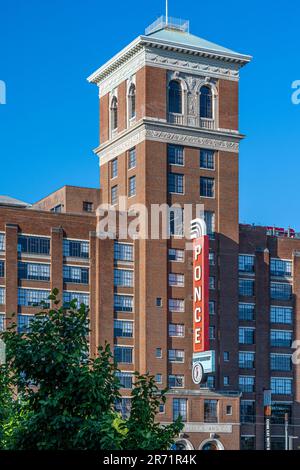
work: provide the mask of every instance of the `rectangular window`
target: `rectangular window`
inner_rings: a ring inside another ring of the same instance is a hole
[[[185,304],[183,299],[169,299],[169,309],[170,311],[183,313],[184,312],[184,308]]]
[[[132,169],[132,168],[136,167],[136,149],[134,148],[130,150],[129,149],[128,156],[128,169]]]
[[[270,333],[270,343],[271,347],[287,347],[287,348],[291,347],[292,343],[292,336],[293,336],[291,331],[281,330],[271,330]]]
[[[239,272],[252,273],[254,272],[255,268],[255,256],[253,255],[239,255]]]
[[[169,261],[183,262],[184,260],[184,250],[178,249],[169,249],[168,253],[168,257]]]
[[[111,161],[111,178],[114,178],[118,176],[118,159],[116,158]]]
[[[0,277],[4,277],[5,275],[5,263],[4,261],[0,261]]]
[[[213,389],[215,388],[215,376],[211,375],[207,376],[207,382],[200,385],[200,388],[204,388]]]
[[[218,400],[214,400],[208,399],[210,400],[205,399],[207,400],[204,400],[204,422],[207,423],[217,423],[218,421]]]
[[[255,378],[251,376],[239,376],[239,389],[241,392],[250,393],[254,392]]]
[[[271,353],[270,356],[271,371],[292,371],[292,366],[291,355],[289,354],[279,354]]]
[[[5,251],[5,235],[4,233],[0,233],[0,251]]]
[[[63,268],[63,281],[65,282],[83,284],[89,284],[89,268],[88,268],[73,266],[64,265]]]
[[[182,375],[169,375],[168,379],[168,383],[170,388],[184,388],[184,376]]]
[[[216,284],[215,280],[215,276],[209,276],[209,289],[214,290],[215,288],[215,284]]]
[[[291,300],[292,298],[292,285],[287,283],[271,282],[271,299],[280,300]]]
[[[207,234],[211,240],[215,238],[215,213],[211,211],[204,211],[204,219],[206,224],[207,230]]]
[[[215,253],[213,252],[209,252],[209,264],[210,266],[214,266],[215,264]]]
[[[210,340],[214,340],[215,338],[215,326],[209,326],[209,338]]]
[[[133,362],[133,348],[124,346],[115,346],[114,349],[114,357],[117,363],[123,363],[132,364]]]
[[[132,389],[133,383],[133,374],[129,372],[116,372],[116,376],[119,380],[121,385],[121,388],[128,389]]]
[[[290,378],[275,377],[271,377],[271,386],[272,394],[279,395],[291,395],[292,393],[292,379]]]
[[[111,203],[112,205],[116,205],[118,201],[118,186],[116,185],[111,188]]]
[[[136,176],[133,176],[129,178],[128,183],[128,196],[131,197],[132,197],[136,195]]]
[[[175,173],[171,173],[171,171],[168,175],[168,190],[170,193],[183,194],[184,192],[184,176],[183,174]]]
[[[114,311],[117,312],[133,312],[133,296],[128,295],[116,294],[114,296]]]
[[[273,258],[271,258],[270,267],[270,272],[271,276],[282,277],[292,277],[292,261]]]
[[[50,302],[49,302],[48,298],[50,294],[50,291],[46,290],[39,290],[29,289],[19,288],[18,291],[18,305],[21,306],[40,306],[41,302],[44,301],[47,306],[50,306]]]
[[[168,145],[168,163],[170,164],[182,166],[184,165],[184,149],[182,146],[174,145]]]
[[[94,206],[92,202],[87,201],[83,201],[83,211],[85,212],[92,213],[94,209]]]
[[[240,409],[241,424],[242,423],[254,423],[255,421],[255,414],[256,416],[255,407],[255,401],[249,400],[241,400]]]
[[[87,259],[89,258],[89,242],[87,241],[72,240],[68,239],[64,239],[63,242],[63,256],[66,257],[80,258]]]
[[[134,328],[133,322],[129,321],[121,320],[114,320],[114,335],[115,337],[132,338],[133,336],[133,326]]]
[[[254,321],[255,309],[255,304],[245,303],[239,303],[239,320],[244,321]]]
[[[254,328],[246,327],[239,327],[239,344],[254,344],[255,329]]]
[[[50,265],[48,264],[19,262],[18,265],[18,279],[34,280],[41,281],[50,281]]]
[[[186,422],[187,420],[187,399],[183,398],[174,398],[173,401],[173,421],[175,421],[180,415],[181,417],[183,422]]]
[[[114,245],[114,260],[116,261],[120,261],[133,262],[134,258],[134,248],[133,244],[131,244],[115,242]]]
[[[230,353],[228,351],[224,351],[223,355],[223,359],[226,363],[227,362],[230,360]]]
[[[215,182],[214,178],[202,177],[200,177],[200,196],[203,197],[214,198],[215,196]]]
[[[30,322],[36,317],[33,315],[29,315],[21,314],[23,315],[18,315],[18,333],[22,334],[25,333],[29,333],[30,331]]]
[[[155,357],[159,359],[163,358],[162,357],[162,348],[156,348]]]
[[[120,413],[122,417],[124,420],[128,418],[130,416],[131,408],[131,399],[129,398],[121,398],[116,401],[115,408],[116,412]]]
[[[184,287],[184,274],[173,273],[169,273],[169,286]]]
[[[200,149],[200,168],[214,170],[215,166],[215,154],[213,150]]]
[[[241,351],[243,352],[239,352],[239,368],[246,369],[251,369],[255,368],[255,353],[253,352],[247,352]]]
[[[5,329],[5,314],[1,313],[0,314],[0,332],[3,332]]]
[[[4,287],[0,287],[0,305],[4,305],[5,303],[5,289]]]
[[[239,295],[242,296],[250,297],[254,296],[254,280],[248,279],[239,279]]]
[[[78,292],[64,291],[63,294],[63,303],[66,304],[70,303],[73,300],[77,300],[77,305],[83,304],[89,307],[89,294],[87,293]]]
[[[184,337],[185,333],[185,328],[183,324],[179,324],[169,323],[168,328],[170,338],[171,337]]]
[[[58,205],[57,205],[49,210],[51,211],[49,212],[60,213],[62,212],[62,207],[64,207],[60,204]]]
[[[274,424],[281,424],[281,425],[285,423],[285,416],[287,413],[288,417],[288,422],[291,423],[292,411],[292,404],[277,402],[272,402],[272,410],[271,423]]]
[[[175,208],[169,211],[169,234],[172,236],[176,236],[181,237],[183,236],[184,218],[184,213],[182,208]]]
[[[215,306],[215,301],[209,301],[209,314],[215,314],[216,311]]]
[[[175,349],[171,349],[169,350],[168,351],[168,358],[169,362],[179,362],[183,363],[184,361],[184,350]]]
[[[158,373],[160,374],[156,374],[155,376],[155,380],[157,384],[162,384],[162,374]]]
[[[271,323],[292,324],[293,322],[293,309],[292,307],[272,306],[271,305],[270,314],[270,319]]]
[[[50,239],[48,238],[33,236],[28,236],[20,235],[18,238],[18,252],[21,253],[35,254],[48,255],[50,254]]]
[[[255,450],[256,448],[256,441],[255,436],[241,436],[241,442],[240,449],[245,451],[248,450]]]
[[[121,287],[133,287],[134,283],[134,271],[130,270],[120,269],[115,269],[114,272],[114,286]]]

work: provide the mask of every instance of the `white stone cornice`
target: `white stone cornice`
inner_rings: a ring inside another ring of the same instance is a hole
[[[182,126],[172,125],[160,122],[154,122],[150,120],[142,120],[129,130],[121,135],[97,148],[94,152],[98,155],[100,166],[125,152],[142,142],[146,140],[177,144],[199,148],[203,147],[209,149],[226,151],[235,153],[239,153],[239,143],[243,136],[236,132],[227,132],[214,130],[208,130],[189,128]]]

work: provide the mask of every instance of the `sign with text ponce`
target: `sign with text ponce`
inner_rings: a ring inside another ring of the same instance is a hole
[[[198,353],[210,350],[209,349],[209,240],[207,235],[201,235],[203,236],[193,239],[193,310],[194,314],[193,323],[193,328],[194,332],[193,337],[193,353]]]

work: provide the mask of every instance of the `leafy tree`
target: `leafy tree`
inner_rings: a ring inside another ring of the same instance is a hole
[[[96,358],[89,358],[88,335],[89,337],[88,310],[83,303],[78,309],[75,299],[67,306],[60,306],[57,299],[58,291],[54,290],[49,298],[52,302],[53,308],[43,305],[43,310],[34,316],[28,331],[19,334],[14,325],[1,335],[6,345],[6,353],[7,365],[0,383],[0,400],[3,395],[3,405],[0,409],[0,443],[2,438],[2,447],[9,449],[30,450],[54,449],[59,450],[79,449],[86,450],[100,450],[144,449],[151,450],[168,449],[182,428],[181,420],[164,427],[154,422],[159,404],[165,401],[166,390],[160,391],[151,376],[137,374],[132,394],[132,404],[130,416],[124,419],[116,410],[116,403],[121,399],[119,379],[116,374],[117,368],[108,344],[104,347],[100,347]],[[18,400],[12,399],[12,392],[17,391]]]

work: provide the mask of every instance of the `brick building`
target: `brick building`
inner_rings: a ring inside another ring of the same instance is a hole
[[[161,19],[88,78],[99,87],[100,107],[100,144],[95,151],[100,161],[100,189],[66,187],[30,206],[16,200],[0,199],[0,326],[5,327],[10,320],[12,312],[17,312],[20,331],[28,327],[35,303],[47,297],[52,287],[58,287],[65,302],[74,297],[89,304],[91,321],[91,354],[106,340],[113,346],[121,373],[123,399],[120,407],[123,413],[128,409],[133,370],[151,372],[160,386],[170,388],[166,405],[160,409],[159,420],[169,422],[180,413],[184,418],[185,428],[178,442],[178,447],[225,449],[264,448],[263,390],[272,388],[272,446],[278,448],[284,446],[283,415],[289,413],[290,433],[297,436],[299,413],[299,369],[291,363],[291,345],[299,330],[297,297],[300,293],[300,240],[293,231],[270,230],[264,227],[238,226],[238,162],[239,143],[244,136],[239,132],[238,116],[239,71],[251,58],[189,34],[187,22],[168,22]],[[192,341],[192,252],[186,249],[186,239],[182,237],[183,204],[190,205],[202,204],[210,241],[210,345],[216,354],[216,370],[201,387],[193,383],[191,373]],[[95,212],[99,203],[106,203],[123,211],[140,204],[150,211],[154,204],[180,205],[169,217],[170,238],[154,239],[131,238],[101,239],[96,234],[100,215]],[[120,197],[125,198],[125,209],[118,206]]]

